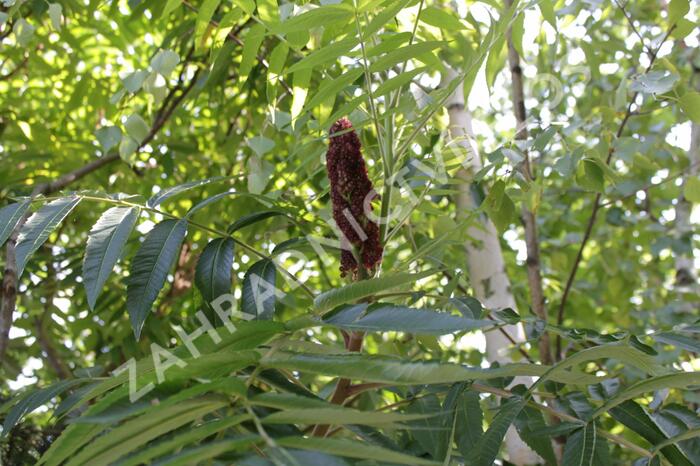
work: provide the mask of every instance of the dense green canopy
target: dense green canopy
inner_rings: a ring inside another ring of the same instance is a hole
[[[544,0],[528,1],[341,0],[337,1],[212,0],[90,1],[3,0],[0,7],[0,262],[4,270],[0,309],[0,452],[9,464],[90,464],[147,464],[156,459],[181,464],[481,464],[515,459],[505,437],[510,425],[545,464],[700,464],[698,297],[697,267],[700,190],[700,55],[697,24],[700,9],[693,2]],[[347,116],[360,139],[368,176],[377,193],[364,201],[373,208],[359,227],[377,223],[385,255],[377,268],[340,273],[341,254],[361,259],[365,244],[340,223],[352,246],[341,242],[326,167],[330,125]],[[476,278],[473,251],[495,224],[510,285]],[[512,331],[524,327],[525,342],[511,337],[501,365],[487,356],[484,334]],[[512,295],[514,306],[488,306],[490,295]],[[219,312],[233,302],[233,319]],[[195,349],[185,341],[197,330]],[[454,129],[461,118],[473,126]]]

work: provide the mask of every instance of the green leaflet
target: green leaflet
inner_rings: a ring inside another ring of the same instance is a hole
[[[492,465],[497,456],[506,433],[508,429],[525,405],[525,401],[519,398],[514,397],[504,402],[492,421],[487,430],[480,438],[471,453],[467,456],[470,464],[481,466],[488,466]]]
[[[10,204],[0,209],[0,247],[4,244],[10,236],[15,227],[19,221],[27,211],[31,203],[29,199],[16,203]]]
[[[276,267],[273,261],[266,259],[262,259],[251,266],[246,273],[244,278],[242,287],[241,310],[242,312],[260,320],[269,320],[274,316],[276,299],[284,295],[281,291],[276,288]]]
[[[595,453],[597,441],[597,428],[594,422],[587,424],[582,428],[571,435],[567,441],[562,459],[562,466],[592,466],[597,463],[595,461]]]
[[[594,412],[593,417],[599,416],[627,400],[632,399],[645,393],[665,388],[687,388],[694,385],[700,385],[700,372],[678,372],[649,378],[636,383],[626,389],[619,392]]]
[[[200,399],[184,401],[172,406],[154,411],[132,419],[111,430],[109,434],[99,437],[70,459],[67,465],[74,466],[86,464],[110,464],[124,455],[130,453],[151,440],[199,418],[204,415],[224,406],[228,403],[225,398],[205,397]]]
[[[209,178],[185,183],[161,190],[150,198],[147,202],[148,207],[154,208],[170,198],[194,188],[230,179],[230,177],[217,176]]]
[[[437,271],[427,271],[413,274],[409,273],[401,273],[357,282],[322,293],[315,298],[314,303],[314,310],[319,313],[324,313],[342,304],[352,303],[377,293],[408,284],[413,283],[423,278],[433,275]]]
[[[609,410],[609,414],[616,420],[648,441],[652,444],[657,445],[656,449],[661,451],[672,464],[680,466],[689,466],[692,464],[675,445],[667,445],[661,446],[668,438],[660,429],[652,419],[643,407],[634,401],[628,400]]]
[[[349,330],[358,330],[374,332],[397,331],[425,335],[441,335],[458,332],[465,332],[492,327],[498,323],[491,320],[472,319],[454,315],[446,312],[439,312],[427,309],[419,309],[383,303],[376,303],[369,307],[361,304],[347,308],[348,313],[340,311],[325,319],[325,322]],[[365,314],[355,318],[361,309],[367,309]]]
[[[287,69],[286,74],[290,74],[308,68],[314,68],[321,65],[335,60],[341,56],[346,54],[358,44],[357,38],[351,37],[333,43],[318,49],[314,51]]]
[[[330,406],[326,407],[289,409],[279,411],[269,415],[262,419],[263,424],[302,424],[306,425],[325,424],[354,424],[382,426],[388,426],[396,423],[407,422],[428,417],[435,414],[407,414],[373,411],[364,411],[338,406]]]
[[[348,4],[326,4],[303,13],[281,23],[276,23],[268,24],[267,27],[271,34],[284,34],[308,30],[318,26],[319,24],[328,25],[339,22],[350,21],[353,17],[353,10]]]
[[[208,304],[222,295],[231,292],[232,280],[232,267],[235,242],[230,238],[217,238],[208,243],[199,257],[195,271],[195,284]]]
[[[83,279],[89,306],[93,309],[104,285],[119,258],[139,215],[139,209],[135,207],[113,207],[104,212],[92,228],[88,236],[83,265]]]
[[[400,385],[431,384],[449,383],[480,379],[488,379],[512,376],[541,376],[547,372],[548,366],[529,364],[511,364],[485,369],[468,367],[456,364],[432,362],[408,361],[386,357],[361,354],[322,355],[278,351],[267,355],[260,361],[264,367],[280,368],[369,381]],[[599,378],[578,372],[559,372],[551,379],[563,383],[582,384],[595,383]]]
[[[422,465],[439,465],[440,463],[419,458],[363,442],[346,439],[323,438],[313,437],[285,437],[275,440],[280,447],[296,448],[323,452],[346,457],[379,461],[395,464],[401,464],[417,466]]]
[[[176,259],[182,242],[187,232],[187,221],[170,219],[157,224],[148,234],[132,261],[127,289],[127,307],[135,336],[139,338],[145,321],[150,311],[152,306],[165,282],[168,273]]]
[[[20,229],[16,249],[17,276],[21,276],[28,261],[32,254],[37,251],[55,229],[75,207],[80,202],[81,198],[77,196],[72,196],[55,200],[45,205],[32,215]]]
[[[76,386],[87,382],[90,379],[71,379],[58,382],[42,389],[30,391],[23,396],[9,411],[3,422],[2,435],[1,433],[0,438],[6,437],[10,431],[25,415],[30,413],[66,391]]]

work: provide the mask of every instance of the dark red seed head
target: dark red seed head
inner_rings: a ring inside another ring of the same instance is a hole
[[[364,160],[361,151],[361,143],[348,118],[342,118],[333,124],[330,130],[330,140],[327,155],[327,169],[331,187],[331,197],[333,208],[333,217],[339,228],[347,240],[358,252],[365,269],[372,271],[379,263],[382,257],[383,247],[380,241],[378,225],[367,217],[365,210],[365,204],[371,209],[370,202],[365,203],[365,199],[371,200],[376,194],[368,177]],[[351,250],[343,250],[341,256],[341,274],[357,274],[358,266]]]

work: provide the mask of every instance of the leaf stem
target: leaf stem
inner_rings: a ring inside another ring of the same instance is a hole
[[[271,256],[259,251],[245,242],[236,238],[224,231],[209,227],[193,220],[186,216],[182,217],[163,211],[154,207],[117,199],[104,198],[95,196],[83,195],[77,195],[82,199],[89,201],[110,203],[116,205],[139,208],[143,210],[158,214],[170,219],[187,222],[190,225],[201,230],[220,237],[229,237],[237,244],[247,251],[253,254],[261,259],[272,260]],[[280,266],[279,268],[302,288],[310,298],[312,298],[316,296],[311,289],[298,279],[290,272]]]

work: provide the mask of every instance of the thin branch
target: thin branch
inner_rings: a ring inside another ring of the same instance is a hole
[[[546,323],[548,319],[543,288],[540,257],[540,250],[535,212],[529,209],[527,203],[523,201],[522,208],[522,220],[524,225],[527,255],[526,264],[533,313]],[[527,118],[524,95],[523,76],[518,53],[513,42],[510,27],[507,32],[508,58],[512,79],[512,93],[513,107],[517,125],[516,140],[528,140]],[[538,341],[541,362],[546,365],[550,364],[552,360],[549,334],[544,331]],[[532,183],[534,178],[528,151],[524,149],[524,160],[521,171],[527,182]],[[510,9],[513,0],[506,0],[506,6]]]
[[[9,343],[9,335],[13,320],[13,314],[15,310],[18,281],[16,258],[16,244],[20,229],[31,215],[27,212],[16,225],[6,245],[6,254],[5,269],[0,290],[0,360],[4,359]],[[73,183],[94,172],[102,167],[120,159],[118,152],[104,156],[60,177],[53,181],[40,184],[35,187],[31,194],[32,198],[41,195],[47,195],[61,190]],[[156,135],[162,128],[185,97],[194,86],[198,77],[199,69],[189,84],[167,109],[161,108],[162,112],[161,116],[157,118],[146,137],[140,144],[137,151],[153,140]],[[170,91],[172,95],[178,88],[177,86]],[[188,62],[184,62],[183,67],[187,66]]]
[[[591,235],[601,203],[602,193],[598,193],[595,198],[593,208],[572,268],[567,279],[557,316],[557,325],[562,325],[564,319],[565,307],[577,272],[582,258],[583,252]],[[640,92],[635,92],[627,107],[625,115],[616,133],[616,139],[620,138],[632,114],[632,108]],[[669,28],[669,29],[655,50],[650,55],[650,61],[643,74],[648,73],[655,62],[661,48],[675,28],[675,24]],[[556,356],[559,361],[562,358],[561,351],[561,336],[557,336],[556,343]],[[610,146],[605,165],[609,165],[614,153],[614,146]]]
[[[343,405],[345,401],[351,394],[351,383],[350,379],[342,378],[338,380],[334,393],[329,402],[339,405]],[[359,352],[361,351],[364,338],[364,332],[350,332],[346,341],[346,349],[350,352]],[[322,425],[318,424],[313,430],[312,435],[319,437],[325,437],[328,433],[330,425]]]
[[[614,0],[616,4],[621,11],[623,15],[624,15],[632,30],[639,39],[642,46],[645,51],[650,55],[654,52],[647,46],[643,37],[635,25],[633,19],[625,9],[626,3],[625,5],[621,4],[618,0]]]
[[[29,57],[28,53],[27,55],[25,55],[21,63],[20,63],[11,71],[6,74],[2,75],[0,75],[0,81],[3,81],[8,80],[14,76],[16,74],[25,66],[28,61]]]

